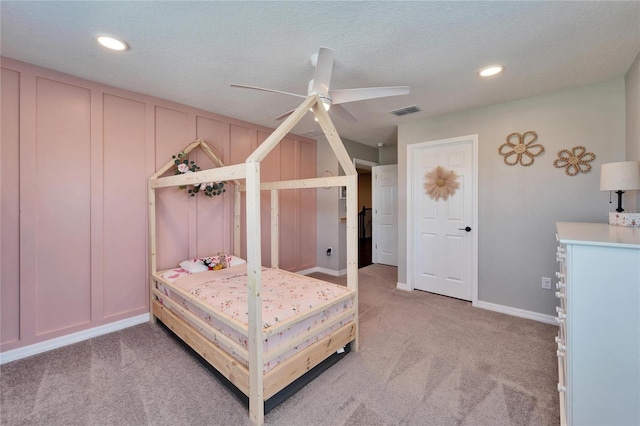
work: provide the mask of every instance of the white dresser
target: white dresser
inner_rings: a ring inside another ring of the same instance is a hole
[[[640,229],[610,226],[606,224],[557,222],[559,270],[556,295],[560,300],[557,319],[559,332],[557,337],[561,423],[571,425],[640,425]]]

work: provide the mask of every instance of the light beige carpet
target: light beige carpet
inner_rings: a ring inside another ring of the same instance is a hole
[[[360,292],[360,352],[351,353],[265,417],[267,425],[559,425],[555,347],[553,338],[557,330],[554,326],[473,308],[466,302],[422,292],[406,292],[395,289],[397,268],[380,265],[372,265],[359,270]],[[157,326],[145,324],[0,366],[0,421],[6,425],[250,425],[247,410],[211,374]],[[328,280],[343,284],[347,279],[314,274]]]

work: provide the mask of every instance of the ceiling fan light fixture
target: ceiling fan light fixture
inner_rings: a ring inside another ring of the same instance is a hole
[[[504,67],[501,65],[492,65],[487,67],[486,67],[479,70],[479,75],[483,77],[487,77],[492,76],[498,74],[503,71]]]
[[[321,101],[322,104],[325,110],[325,111],[329,111],[329,110],[331,106],[331,101],[324,97],[320,97]],[[313,112],[313,108],[309,108],[309,111]]]
[[[126,42],[110,36],[103,36],[97,36],[97,41],[103,46],[109,49],[119,51],[123,51],[128,49],[128,46]]]
[[[332,111],[332,115],[336,116],[348,122],[357,122],[357,119],[341,105],[345,103],[409,94],[410,90],[410,86],[368,87],[364,88],[333,90],[330,89],[330,84],[333,65],[333,50],[325,47],[320,47],[316,56],[311,60],[315,67],[314,77],[309,82],[306,96],[272,89],[258,87],[232,83],[231,86],[236,87],[263,91],[283,94],[300,98],[317,97],[314,103],[320,100],[325,111],[329,111],[333,103],[337,104]],[[281,120],[291,115],[293,110],[277,116],[275,120]],[[311,109],[315,111],[315,104]]]

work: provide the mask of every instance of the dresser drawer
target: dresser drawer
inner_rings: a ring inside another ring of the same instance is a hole
[[[555,272],[558,279],[555,286],[556,290],[555,295],[557,299],[558,297],[560,306],[566,314],[567,302],[566,297],[567,291],[566,284],[565,275],[559,272]]]

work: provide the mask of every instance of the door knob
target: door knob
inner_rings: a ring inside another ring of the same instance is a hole
[[[458,228],[459,230],[463,230],[467,232],[470,232],[471,231],[471,227],[468,226],[464,228]]]

